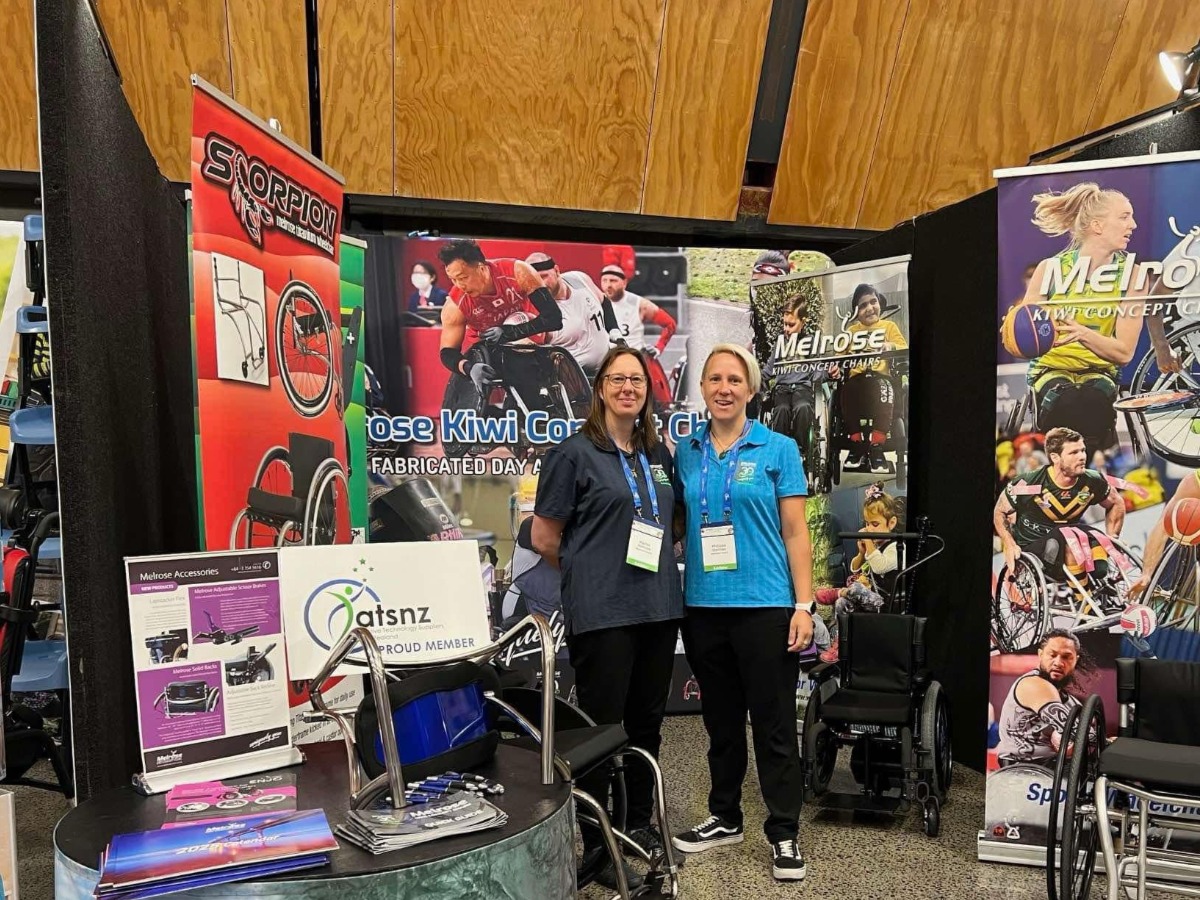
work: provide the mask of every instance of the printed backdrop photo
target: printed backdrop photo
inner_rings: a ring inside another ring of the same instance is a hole
[[[1001,171],[999,177],[998,353],[993,575],[991,589],[991,678],[987,810],[979,857],[1043,864],[1048,810],[1046,789],[1067,713],[1094,692],[1103,697],[1111,737],[1116,730],[1115,658],[1139,656],[1183,660],[1200,660],[1200,548],[1200,392],[1197,388],[1200,321],[1200,156],[1176,154],[1135,159]]]

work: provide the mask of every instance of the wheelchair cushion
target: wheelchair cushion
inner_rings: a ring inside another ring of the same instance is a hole
[[[253,487],[248,490],[248,505],[254,513],[260,516],[281,520],[291,520],[301,526],[304,521],[304,509],[305,501],[292,496],[276,494]]]
[[[1200,791],[1200,748],[1120,736],[1102,751],[1100,759],[1100,771],[1107,776],[1121,780],[1138,782],[1161,789]]]
[[[819,706],[820,719],[855,724],[904,725],[909,720],[911,709],[911,697],[907,694],[890,693],[841,688]]]
[[[615,724],[555,731],[555,753],[569,768],[572,781],[582,777],[628,745],[628,736],[621,725]],[[535,750],[540,750],[538,743],[532,738],[518,738],[505,744]]]

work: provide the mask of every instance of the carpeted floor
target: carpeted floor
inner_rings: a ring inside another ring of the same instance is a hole
[[[941,835],[936,841],[925,836],[915,815],[906,821],[871,819],[851,820],[847,814],[824,812],[810,807],[804,810],[801,840],[810,873],[802,884],[780,884],[770,876],[770,853],[760,828],[766,812],[754,780],[752,763],[744,794],[747,833],[745,842],[688,858],[682,872],[682,897],[688,900],[751,900],[802,895],[843,900],[961,900],[1040,900],[1047,895],[1042,869],[982,864],[975,859],[975,837],[983,818],[983,775],[958,767],[950,802],[944,809]],[[664,728],[663,769],[668,786],[671,827],[681,830],[706,817],[707,770],[705,758],[706,737],[699,717],[669,718]],[[52,827],[69,807],[61,796],[29,788],[15,788],[18,834],[20,895],[23,900],[50,900],[53,895]],[[609,893],[592,885],[580,894],[584,900],[607,900]],[[849,788],[849,772],[842,770],[834,787]],[[1098,883],[1091,892],[1096,899],[1103,895]]]

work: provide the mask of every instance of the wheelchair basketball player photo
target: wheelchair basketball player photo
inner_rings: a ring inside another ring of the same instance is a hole
[[[1073,690],[1082,649],[1078,637],[1062,628],[1047,632],[1038,648],[1036,668],[1019,675],[1010,688],[1001,708],[998,724],[999,742],[996,747],[996,757],[1001,768],[1020,763],[1052,765],[1062,740],[1063,730],[1072,708],[1083,705]]]

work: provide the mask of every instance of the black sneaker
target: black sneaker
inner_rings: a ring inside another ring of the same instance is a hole
[[[672,840],[673,846],[682,851],[690,853],[699,853],[713,848],[742,842],[744,838],[743,827],[724,820],[714,814],[702,823],[685,832],[675,835]]]
[[[615,867],[610,857],[602,868],[595,874],[594,881],[601,886],[614,891],[618,890],[617,876]],[[644,878],[636,872],[622,859],[620,863],[624,869],[627,887],[632,891],[642,886]]]
[[[655,852],[662,851],[663,847],[661,835],[657,827],[650,825],[639,827],[628,832],[627,836],[642,848],[648,854],[652,856]],[[633,850],[623,845],[624,852],[629,855],[633,854]]]
[[[776,880],[801,880],[805,878],[806,872],[806,864],[798,845],[797,840],[793,838],[772,843],[773,864],[772,873]]]

